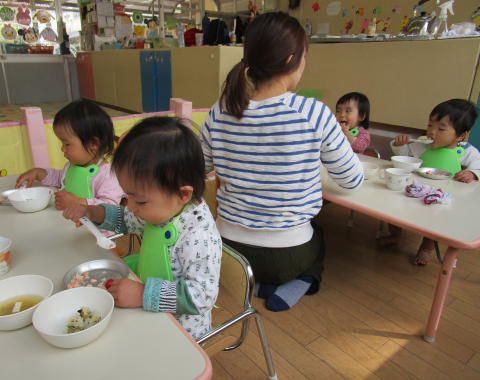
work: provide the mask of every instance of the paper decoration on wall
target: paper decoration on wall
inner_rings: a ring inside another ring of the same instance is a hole
[[[14,20],[15,14],[14,10],[4,5],[0,8],[0,19],[5,22]]]
[[[28,9],[23,10],[22,7],[18,7],[17,18],[17,23],[21,24],[19,25],[24,25],[29,26],[32,21],[32,19],[30,16],[30,9],[26,8]]]
[[[12,24],[5,24],[1,31],[1,34],[5,40],[14,40],[17,36],[17,31],[10,25]]]
[[[30,28],[19,29],[18,32],[19,35],[23,37],[24,41],[28,43],[36,43],[38,40],[38,36],[37,31],[33,28],[30,27]]]
[[[384,26],[384,21],[382,20],[378,20],[376,24],[376,27],[378,31],[382,31]]]
[[[143,22],[143,16],[141,12],[139,11],[134,11],[132,15],[133,22],[138,24]]]
[[[34,15],[33,19],[37,18],[37,20],[41,23],[49,23],[51,20],[51,14],[46,10],[40,10]]]
[[[319,3],[318,5],[318,0],[316,3],[312,5],[312,10],[313,8],[314,12],[317,12],[320,8]]]
[[[341,4],[340,1],[336,1],[329,3],[327,7],[327,14],[330,16],[336,15],[340,13],[341,8]]]
[[[401,21],[399,26],[398,29],[399,31],[403,31],[403,30],[406,25],[408,21],[407,15],[405,15]]]
[[[401,13],[402,9],[401,5],[397,5],[392,8],[392,13]]]
[[[477,27],[477,31],[479,30],[480,26],[480,7],[478,7],[476,11],[471,16],[473,21],[476,25]]]
[[[345,25],[345,34],[349,34],[349,32],[353,26],[353,21],[347,21]]]
[[[0,172],[0,177],[4,177],[7,176],[7,171],[6,169],[2,169]]]
[[[356,15],[363,16],[364,14],[364,8],[358,8],[358,9],[355,13]]]
[[[345,17],[349,15],[350,13],[351,12],[347,9],[344,9],[342,12],[342,17]]]
[[[377,15],[381,14],[381,10],[382,10],[381,6],[378,6],[373,9],[373,14]]]
[[[134,32],[137,37],[144,37],[145,33],[146,27],[142,25],[135,25],[134,28]]]
[[[329,23],[319,23],[318,26],[317,31],[317,35],[328,35],[329,33]]]
[[[387,17],[385,21],[384,22],[383,29],[382,27],[381,31],[386,32],[387,32],[387,30],[391,25],[391,21],[390,17]],[[379,26],[377,24],[377,29],[381,30],[380,29]]]
[[[40,34],[41,37],[45,40],[50,42],[54,42],[57,40],[57,36],[55,32],[51,27],[47,26],[48,27],[44,28]]]
[[[361,33],[365,33],[368,27],[369,21],[368,19],[364,19],[364,20],[360,27],[361,29]]]

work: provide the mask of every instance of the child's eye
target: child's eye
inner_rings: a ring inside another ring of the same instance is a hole
[[[140,202],[136,201],[136,204],[140,206],[144,205],[147,203],[145,202]]]

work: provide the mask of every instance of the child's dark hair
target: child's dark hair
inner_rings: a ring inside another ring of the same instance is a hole
[[[361,93],[357,92],[352,92],[344,95],[338,100],[336,106],[345,104],[351,101],[355,102],[357,106],[358,110],[359,116],[364,117],[364,121],[361,121],[359,125],[365,129],[369,129],[369,124],[370,104],[367,96]]]
[[[195,201],[200,201],[205,189],[205,165],[203,153],[199,140],[195,134],[177,118],[160,116],[145,118],[134,126],[121,141],[114,155],[112,167],[116,174],[123,173],[141,186],[154,186],[170,194],[180,195],[180,187],[188,185],[193,187],[193,197]]]
[[[98,143],[100,151],[107,157],[113,154],[114,148],[114,138],[115,134],[113,124],[107,113],[99,106],[93,102],[86,100],[78,100],[70,103],[59,111],[54,117],[53,126],[54,128],[58,126],[64,128],[68,131],[69,126],[73,132],[80,140],[84,148],[91,156],[95,156],[98,152],[92,152],[89,145],[94,142]]]
[[[469,132],[473,126],[477,118],[478,114],[476,107],[472,102],[462,99],[452,99],[441,103],[434,108],[430,115],[430,119],[434,118],[439,121],[447,115],[456,133],[457,137],[466,132]]]

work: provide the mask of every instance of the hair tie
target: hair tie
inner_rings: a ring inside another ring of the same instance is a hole
[[[248,67],[248,65],[247,61],[243,58],[242,57],[241,62],[244,63],[245,67]]]

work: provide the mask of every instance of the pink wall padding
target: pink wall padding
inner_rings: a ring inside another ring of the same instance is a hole
[[[191,128],[192,112],[192,102],[183,100],[184,99],[176,98],[171,98],[170,101],[170,110],[174,110],[177,117],[180,118],[185,119],[185,124],[189,127]]]
[[[0,128],[14,127],[17,126],[25,125],[25,122],[3,122],[5,123],[0,123]]]
[[[50,162],[48,153],[48,149],[44,126],[44,122],[41,109],[37,107],[21,107],[24,113],[29,139],[30,146],[34,167],[46,168],[50,167]]]
[[[125,116],[115,117],[111,117],[112,121],[119,120],[126,120],[132,118],[139,118],[157,116],[168,115],[175,114],[175,111],[170,110],[170,111],[155,112],[153,113],[136,114]]]

